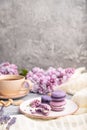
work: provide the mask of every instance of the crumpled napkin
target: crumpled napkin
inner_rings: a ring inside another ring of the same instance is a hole
[[[81,68],[76,69],[75,74],[73,74],[71,78],[65,83],[61,85],[58,87],[57,88],[57,89],[61,89],[67,92],[68,93],[73,95],[77,92],[85,88],[87,88],[87,72],[85,67],[81,67]]]
[[[74,94],[71,100],[72,100],[79,106],[79,110],[74,114],[78,114],[87,113],[87,88],[83,89],[82,89]]]

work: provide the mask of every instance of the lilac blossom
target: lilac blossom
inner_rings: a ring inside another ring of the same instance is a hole
[[[54,69],[56,68],[50,67],[46,70],[44,70],[41,68],[36,67],[34,68],[30,71],[28,72],[26,78],[31,80],[33,84],[33,87],[32,92],[41,94],[45,94],[51,92],[55,89],[55,87],[60,85],[67,81],[70,77],[74,74],[75,70],[74,68],[65,68],[67,69],[60,68]]]
[[[15,64],[11,64],[8,62],[3,62],[5,63],[1,63],[0,66],[0,75],[8,75],[9,74],[14,75],[18,75],[18,68]]]
[[[5,128],[6,130],[10,130],[10,128],[16,121],[16,117],[12,117],[12,118],[8,115],[4,115],[4,109],[3,105],[0,109],[0,125],[2,126],[2,130],[3,130],[4,126]],[[5,127],[5,126],[6,126],[7,127]]]
[[[6,127],[6,130],[10,130],[10,128],[14,123],[15,125],[16,119],[16,117],[12,117],[14,118],[11,118]]]

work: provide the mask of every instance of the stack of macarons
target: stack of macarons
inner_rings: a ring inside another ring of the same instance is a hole
[[[58,90],[59,91],[55,91],[51,93],[51,97],[50,106],[52,111],[58,111],[56,112],[60,111],[63,111],[65,107],[66,101],[65,102],[66,94],[64,91]]]

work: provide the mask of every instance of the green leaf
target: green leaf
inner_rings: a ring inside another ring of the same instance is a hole
[[[25,76],[27,75],[28,71],[27,69],[21,69],[20,71],[19,69],[19,74]]]

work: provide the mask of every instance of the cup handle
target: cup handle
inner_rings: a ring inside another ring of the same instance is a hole
[[[32,82],[29,80],[25,80],[22,84],[20,91],[22,92],[26,91],[24,92],[29,92],[32,88]]]

